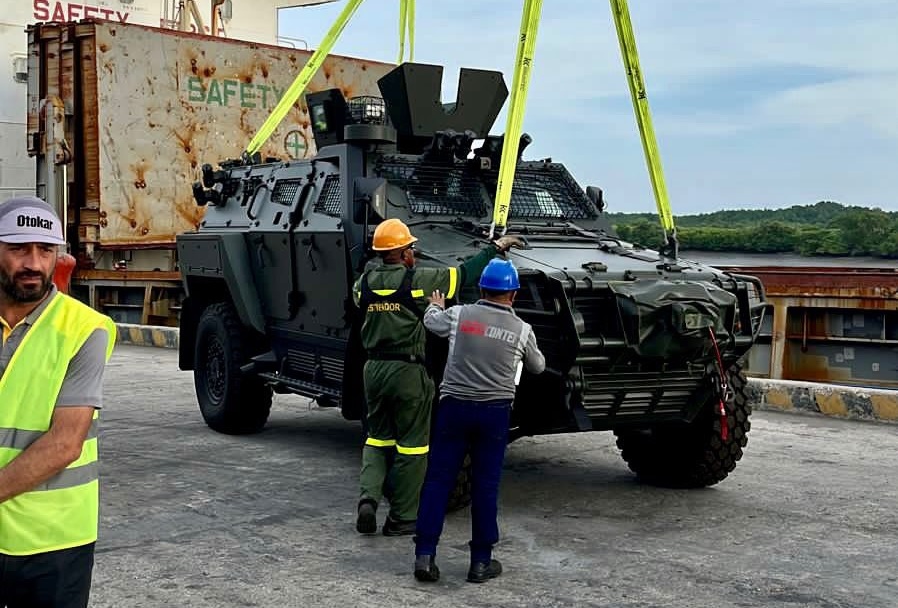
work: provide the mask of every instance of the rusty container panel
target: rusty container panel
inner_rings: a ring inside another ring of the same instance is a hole
[[[61,61],[57,46],[45,43],[32,51],[43,52],[42,76],[51,83],[45,90],[65,91],[71,81],[79,85],[76,122],[80,125],[74,157],[77,175],[72,194],[82,210],[78,234],[86,241],[106,249],[172,247],[176,234],[197,228],[204,211],[194,203],[191,187],[204,164],[238,157],[312,54],[308,51],[202,36],[130,24],[85,21],[72,26],[78,49],[78,60]],[[331,55],[311,82],[307,92],[339,87],[345,96],[379,95],[377,80],[393,67],[389,64]],[[307,109],[300,99],[261,151],[263,157],[306,158],[316,153]],[[78,78],[64,74],[79,68]],[[39,122],[29,115],[29,127]]]
[[[769,361],[768,376],[778,379],[898,388],[898,269],[886,267],[855,268],[851,267],[762,267],[740,268],[728,267],[743,274],[755,275],[763,282],[771,307],[771,327],[763,328],[758,343],[771,345],[762,354]],[[756,344],[750,358],[749,373],[763,373],[763,361],[756,362],[755,354],[761,352]]]
[[[78,169],[77,174],[80,196],[80,207],[93,212],[80,215],[79,235],[83,242],[99,244],[100,240],[99,234],[103,213],[101,207],[99,162],[101,157],[101,148],[99,134],[99,124],[98,73],[96,67],[95,37],[93,35],[93,23],[71,28],[75,30],[69,35],[76,40],[79,58],[79,68],[81,72],[81,89],[79,93],[80,124],[76,127],[75,140],[79,144],[75,152]]]
[[[768,296],[824,298],[863,300],[864,306],[877,307],[889,306],[875,303],[878,301],[898,301],[898,268],[828,267],[750,267],[720,266],[725,270],[754,276],[761,280]]]

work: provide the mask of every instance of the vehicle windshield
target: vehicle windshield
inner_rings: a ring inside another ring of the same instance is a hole
[[[375,166],[375,174],[407,193],[411,212],[416,214],[484,217],[492,213],[498,178],[498,169],[481,169],[470,161],[457,161],[451,164],[434,162],[401,156],[383,156]],[[517,167],[511,197],[509,218],[521,220],[537,219],[581,220],[597,218],[599,212],[562,164],[548,162],[522,162]]]

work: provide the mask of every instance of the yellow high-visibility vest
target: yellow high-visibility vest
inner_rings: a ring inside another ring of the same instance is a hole
[[[0,381],[0,467],[6,466],[49,429],[55,406],[69,363],[96,329],[106,329],[108,336],[106,360],[111,356],[117,330],[111,319],[64,294],[57,293],[23,338]],[[28,555],[76,547],[93,542],[97,539],[98,513],[97,410],[79,458],[58,474],[32,490],[0,503],[0,553],[8,555]]]

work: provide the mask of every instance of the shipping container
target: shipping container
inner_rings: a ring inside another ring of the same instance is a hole
[[[775,379],[807,381],[869,387],[898,388],[898,269],[887,267],[815,266],[746,266],[718,266],[728,271],[757,277],[764,285],[769,307],[760,329],[758,338],[746,359],[747,374]]]
[[[295,37],[283,36],[279,33],[281,10],[333,0],[157,0],[3,0],[3,12],[0,20],[0,145],[0,201],[16,196],[35,193],[35,163],[26,150],[27,25],[41,22],[68,22],[92,18],[209,34],[214,30],[219,37],[271,44],[308,48],[308,42]]]
[[[310,51],[206,36],[127,23],[87,20],[76,23],[43,23],[28,27],[27,140],[29,154],[37,157],[37,195],[56,201],[65,216],[71,252],[78,260],[72,293],[121,322],[176,324],[180,291],[174,248],[176,234],[197,228],[204,210],[196,205],[191,188],[204,164],[238,157],[311,55]],[[308,92],[338,87],[345,96],[379,95],[377,82],[393,65],[340,56],[330,56],[310,83]],[[283,160],[310,157],[315,151],[307,107],[298,100],[260,153]]]

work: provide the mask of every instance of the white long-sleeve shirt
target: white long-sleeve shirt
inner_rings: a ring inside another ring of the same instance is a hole
[[[517,317],[512,308],[480,299],[476,304],[454,306],[444,310],[435,304],[429,305],[425,312],[423,322],[427,329],[440,336],[449,338],[449,355],[440,389],[441,396],[450,395],[457,398],[478,401],[487,401],[504,399],[513,400],[515,395],[515,378],[518,366],[522,361],[527,371],[537,374],[545,370],[545,360],[537,345],[536,338],[530,325]]]

